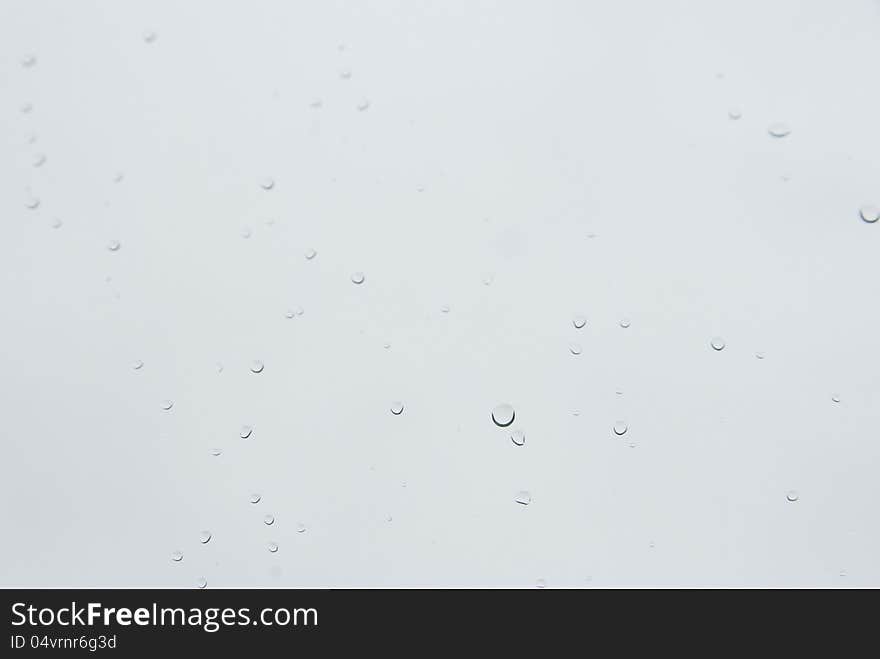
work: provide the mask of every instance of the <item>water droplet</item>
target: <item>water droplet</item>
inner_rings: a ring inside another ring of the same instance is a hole
[[[629,319],[626,319],[626,318],[621,320],[619,324],[621,328],[628,328],[630,327],[630,323]]]
[[[787,136],[791,133],[791,129],[787,124],[779,122],[771,124],[768,128],[768,133],[772,136],[776,138],[782,138]]]
[[[123,181],[124,177],[124,173],[120,171],[118,171],[114,174],[113,178],[113,182],[115,183],[119,183]]]
[[[144,363],[142,360],[136,360],[132,362],[132,366],[133,370],[139,370],[143,367]]]
[[[794,490],[791,490],[787,492],[786,497],[787,501],[791,502],[795,502],[799,500],[799,496],[798,492]]]
[[[32,103],[28,102],[24,102],[20,107],[20,111],[24,114],[28,114],[32,112],[34,107]]]
[[[859,213],[862,220],[867,223],[876,223],[880,218],[880,207],[872,205],[866,205],[860,208]]]
[[[255,492],[250,494],[249,499],[249,500],[251,504],[256,504],[260,502],[261,500],[261,494]]]
[[[110,251],[115,252],[119,250],[121,246],[120,242],[117,240],[110,240],[107,245],[107,249]]]
[[[541,589],[547,588],[546,587],[546,580],[542,578],[539,578],[536,582],[536,588]]]
[[[207,544],[212,538],[212,533],[207,530],[202,530],[199,535],[199,540],[201,544]]]
[[[391,405],[390,410],[393,415],[401,415],[404,409],[404,405],[403,402],[399,401],[394,401]]]
[[[251,237],[252,233],[251,229],[246,227],[242,229],[240,234],[242,238],[247,239]]]
[[[489,286],[493,283],[494,279],[494,275],[492,274],[487,274],[482,278],[482,282],[485,286]]]
[[[196,585],[198,589],[205,589],[207,586],[207,582],[206,578],[202,577],[201,577],[197,580]]]
[[[31,195],[25,200],[25,207],[30,210],[35,210],[39,207],[41,202],[39,198]]]
[[[582,351],[582,348],[580,344],[576,343],[572,343],[569,345],[569,349],[572,355],[580,355]]]
[[[384,345],[383,343],[383,348],[387,350],[388,349],[390,349],[391,345],[390,343],[385,343]]]
[[[220,362],[216,362],[215,367],[218,374],[223,372],[224,368],[223,364]]]
[[[148,30],[143,33],[143,39],[145,43],[150,44],[154,43],[157,40],[158,36],[157,32],[153,30]]]
[[[351,275],[351,280],[354,284],[359,285],[363,283],[365,279],[363,272],[356,272]]]
[[[274,180],[270,177],[265,177],[260,180],[260,187],[267,191],[274,189],[275,184]]]
[[[296,531],[299,535],[303,533],[307,530],[305,525],[301,523],[298,523],[296,527]]]
[[[301,316],[304,314],[304,310],[302,306],[298,306],[296,307],[293,310],[296,316]]]
[[[323,105],[322,100],[318,98],[315,98],[310,102],[309,107],[313,109],[320,109]]]
[[[57,229],[61,227],[64,223],[58,218],[54,218],[51,222],[51,226],[53,229]]]
[[[37,62],[37,57],[33,54],[28,53],[23,56],[21,60],[21,65],[25,68],[31,68],[35,66]]]
[[[295,315],[294,311],[292,310],[288,310],[285,314],[286,318],[289,319],[293,319]]]
[[[713,337],[710,343],[711,347],[716,351],[720,351],[724,349],[726,344],[722,338],[718,337]]]
[[[447,314],[450,312],[450,307],[447,305],[443,305],[440,310],[441,310],[442,313]]]
[[[33,157],[32,162],[33,167],[38,168],[42,166],[46,162],[46,158],[45,154],[39,153]]]
[[[628,425],[623,421],[619,420],[614,423],[613,427],[613,431],[616,435],[621,436],[625,434],[628,430]]]
[[[264,365],[262,361],[258,360],[253,360],[251,364],[250,369],[252,373],[257,374],[261,373],[264,369]]]
[[[311,260],[315,258],[317,254],[316,250],[309,248],[305,253],[305,257],[307,260]]]
[[[264,516],[263,521],[265,525],[270,525],[274,524],[275,520],[274,516],[270,514],[268,514]]]
[[[171,410],[174,404],[172,400],[168,399],[161,401],[161,406],[162,410],[167,411]]]
[[[250,438],[253,431],[251,426],[246,425],[241,427],[239,435],[241,439],[245,439],[246,440]]]
[[[510,436],[511,441],[517,446],[523,446],[526,440],[524,432],[518,429],[512,432]]]
[[[351,70],[346,68],[347,69],[342,69],[339,74],[339,77],[343,80],[350,80],[352,76],[352,74]]]
[[[269,542],[267,547],[269,552],[271,553],[275,553],[278,551],[278,547],[277,543],[273,542]]]
[[[515,497],[516,503],[523,505],[530,505],[532,498],[530,492],[523,490],[517,493]]]
[[[574,328],[580,329],[584,327],[586,323],[586,319],[582,316],[575,316],[572,321]]]
[[[357,108],[358,112],[363,112],[369,109],[370,105],[370,101],[366,99],[363,99],[362,101],[358,103]]]
[[[742,115],[741,109],[735,107],[728,110],[728,115],[729,119],[734,120],[739,120]]]
[[[763,352],[756,352],[755,355],[757,359],[762,360],[763,360],[765,356]]]
[[[178,551],[174,551],[171,555],[171,560],[175,562],[181,562],[183,558],[183,556],[182,552]]]
[[[831,398],[834,403],[839,403],[841,399],[840,398],[838,395],[833,395]]]
[[[213,457],[218,457],[223,454],[222,453],[222,449],[220,448],[212,448],[210,452]]]
[[[506,427],[513,423],[515,416],[515,412],[512,406],[508,404],[499,404],[493,409],[491,414],[493,422],[500,427]]]

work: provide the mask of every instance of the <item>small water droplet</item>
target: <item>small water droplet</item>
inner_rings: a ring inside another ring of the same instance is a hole
[[[323,104],[322,100],[318,98],[315,98],[310,102],[309,107],[313,109],[318,109],[322,108]]]
[[[139,370],[144,366],[144,362],[143,361],[138,359],[132,362],[132,366],[133,370]]]
[[[450,312],[450,307],[447,305],[443,305],[440,310],[441,310],[442,313],[447,314]]]
[[[278,551],[278,547],[277,543],[273,542],[269,542],[267,546],[269,552],[271,553],[275,553]]]
[[[586,319],[582,316],[575,316],[572,321],[574,328],[580,329],[584,327],[586,323]]]
[[[117,171],[113,176],[113,182],[115,183],[119,183],[123,181],[124,177],[124,173],[120,171]]]
[[[260,494],[256,492],[250,494],[249,499],[250,503],[252,504],[256,504],[260,502],[261,500],[261,494]]]
[[[401,415],[404,409],[404,405],[403,402],[399,401],[394,401],[391,405],[390,410],[393,415]]]
[[[199,535],[199,540],[201,544],[207,544],[212,538],[212,533],[207,530],[202,530]]]
[[[524,446],[526,439],[525,435],[523,431],[519,429],[512,431],[510,437],[511,441],[517,446]]]
[[[724,349],[726,344],[723,339],[719,337],[713,337],[710,342],[711,347],[716,351],[720,351]]]
[[[542,578],[538,578],[536,582],[536,588],[541,589],[547,588],[546,587],[546,580]]]
[[[613,431],[616,435],[621,436],[625,434],[628,430],[628,425],[623,421],[619,420],[614,423],[613,427]]]
[[[364,274],[358,271],[351,275],[351,280],[354,284],[359,285],[363,283],[365,279]]]
[[[251,426],[246,425],[241,427],[239,435],[241,439],[247,440],[251,437],[253,430]]]
[[[61,227],[64,223],[58,218],[54,218],[51,222],[51,226],[53,229],[57,229]]]
[[[794,490],[791,490],[787,492],[786,497],[787,501],[791,502],[795,502],[799,500],[799,496],[798,492]]]
[[[301,523],[298,523],[296,527],[296,531],[299,535],[303,533],[307,530],[305,525]]]
[[[831,398],[834,403],[839,403],[841,399],[840,398],[838,395],[833,395]]]
[[[523,490],[517,493],[515,497],[516,503],[523,505],[528,505],[531,503],[532,499],[530,492]]]
[[[182,552],[178,551],[174,551],[171,555],[171,560],[175,562],[181,562],[183,558],[183,556]]]
[[[38,168],[42,166],[46,161],[46,154],[38,153],[33,157],[32,162],[33,167]]]
[[[358,112],[363,112],[369,109],[370,105],[370,101],[366,99],[364,99],[358,103],[357,108]]]
[[[880,207],[873,205],[866,205],[860,208],[859,213],[862,220],[867,223],[876,223],[880,218]]]
[[[39,198],[32,195],[25,200],[25,207],[30,210],[35,210],[39,207],[41,202]]]
[[[482,282],[485,286],[489,286],[493,283],[494,279],[494,275],[492,274],[487,274],[482,278]]]
[[[171,410],[174,404],[172,400],[168,399],[161,401],[161,406],[162,410],[167,411]]]
[[[264,369],[264,363],[259,360],[253,360],[251,364],[250,369],[252,373],[257,374],[262,373]]]
[[[350,80],[352,76],[352,73],[350,69],[344,68],[346,69],[342,69],[339,73],[339,77],[343,80]]]
[[[294,311],[292,310],[288,310],[285,314],[286,318],[289,319],[293,319],[295,315]]]
[[[222,453],[222,449],[220,448],[212,448],[210,452],[213,457],[218,457],[223,454]]]
[[[755,355],[756,358],[760,360],[762,360],[766,357],[765,356],[763,352],[756,352]]]
[[[569,351],[570,351],[572,355],[580,355],[582,351],[582,348],[580,344],[576,343],[571,343],[569,346]]]
[[[265,177],[260,180],[260,187],[267,191],[274,189],[275,184],[274,180],[270,177]]]
[[[242,238],[247,239],[251,237],[252,233],[251,229],[246,227],[241,230],[240,234]]]
[[[197,580],[196,585],[198,589],[205,589],[207,586],[207,582],[206,578],[202,577],[201,577]]]
[[[28,53],[23,56],[20,61],[23,68],[31,68],[35,66],[37,62],[37,58],[35,54]]]
[[[316,250],[311,248],[308,248],[305,253],[305,257],[307,260],[311,260],[315,258],[317,254]]]
[[[494,423],[500,427],[507,427],[513,423],[515,416],[515,412],[512,406],[508,404],[498,404],[492,411],[491,416]]]
[[[28,102],[24,102],[20,107],[20,111],[24,114],[28,114],[32,112],[34,107],[32,103]]]
[[[293,310],[296,316],[301,316],[304,314],[304,310],[302,306],[298,306],[296,307]]]
[[[390,343],[385,343],[384,345],[383,343],[383,348],[387,350],[388,349],[390,349],[391,345]]]
[[[270,514],[266,514],[263,519],[264,524],[266,525],[270,525],[274,524],[275,520],[274,516]]]
[[[222,373],[224,369],[224,365],[220,362],[216,362],[215,365],[216,370],[218,374]]]
[[[739,120],[742,115],[741,109],[735,107],[728,110],[728,115],[729,119],[734,120]]]
[[[119,250],[121,246],[120,242],[117,240],[110,240],[107,245],[107,249],[112,252],[115,252]]]
[[[625,318],[621,320],[619,324],[621,328],[629,328],[630,326],[630,320]]]
[[[150,44],[154,43],[157,40],[158,36],[157,32],[154,30],[146,30],[143,34],[143,39],[145,43]]]
[[[778,138],[782,138],[788,136],[791,132],[791,128],[786,124],[781,122],[777,122],[772,124],[768,128],[768,133],[773,137]]]

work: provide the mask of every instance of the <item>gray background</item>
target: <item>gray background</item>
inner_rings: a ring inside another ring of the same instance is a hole
[[[0,585],[196,585],[400,585],[878,585],[880,225],[860,221],[859,206],[880,203],[879,3],[875,0],[734,2],[116,2],[6,1],[0,4],[0,295],[2,306]],[[519,449],[488,417],[497,402],[510,402],[528,442]],[[793,130],[781,140],[766,132],[778,120]],[[619,418],[630,426],[621,439],[610,430]],[[530,506],[514,502],[519,489],[532,492]],[[396,398],[407,406],[400,417],[388,412]],[[727,341],[720,353],[708,346],[714,335]],[[575,312],[588,318],[583,330],[571,326]],[[238,438],[243,423],[255,428],[249,441]],[[254,358],[266,363],[259,376],[248,370]]]

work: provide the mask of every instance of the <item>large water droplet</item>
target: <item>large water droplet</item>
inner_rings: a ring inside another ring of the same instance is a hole
[[[119,250],[121,246],[120,242],[117,240],[110,240],[107,245],[107,249],[112,252],[115,252]]]
[[[716,351],[720,351],[724,349],[726,345],[724,341],[721,337],[713,337],[710,342],[711,347]]]
[[[623,421],[619,420],[614,423],[613,427],[613,431],[616,435],[621,436],[625,434],[628,430],[628,425]]]
[[[275,520],[274,516],[270,514],[266,514],[263,519],[264,524],[266,525],[270,525],[274,524]]]
[[[795,502],[799,500],[799,495],[797,491],[795,490],[791,490],[787,492],[786,497],[787,501],[791,502]]]
[[[493,422],[500,427],[506,427],[513,423],[515,416],[515,412],[512,406],[508,404],[499,404],[493,409],[491,414]]]
[[[838,395],[832,395],[832,397],[831,398],[834,403],[839,403],[841,399],[840,398]]]
[[[199,535],[199,540],[201,544],[207,544],[212,538],[212,533],[207,530],[202,530]]]
[[[515,499],[516,503],[523,505],[528,505],[531,503],[532,499],[530,492],[523,490],[516,493]]]
[[[526,439],[525,435],[523,431],[518,429],[512,432],[510,436],[511,441],[517,446],[524,446]]]
[[[261,494],[255,492],[250,494],[249,499],[249,500],[251,504],[256,504],[260,502],[261,500]]]
[[[768,128],[768,133],[772,136],[776,138],[782,138],[788,136],[791,132],[791,128],[786,124],[781,122],[777,122],[772,124]]]
[[[867,223],[876,223],[880,218],[880,207],[873,205],[866,205],[861,207],[859,213],[862,220]]]
[[[582,348],[580,344],[576,343],[571,343],[569,346],[569,351],[570,351],[572,355],[580,355],[582,352]]]
[[[586,323],[586,319],[582,316],[575,316],[572,321],[574,328],[580,329],[584,327]]]
[[[264,369],[264,365],[262,361],[258,360],[253,360],[251,364],[250,369],[252,373],[257,374],[261,373]]]
[[[183,556],[182,552],[178,551],[174,551],[171,555],[171,560],[175,562],[179,562],[183,560]]]
[[[165,411],[167,411],[171,410],[174,404],[172,400],[168,399],[161,401],[161,409]]]
[[[269,552],[272,553],[276,553],[278,550],[278,544],[274,542],[270,542],[267,546]]]
[[[358,271],[351,275],[351,280],[354,284],[359,285],[363,283],[365,279],[363,272]]]
[[[401,415],[404,409],[404,405],[403,402],[399,401],[395,401],[391,403],[390,411],[391,411],[393,415]]]
[[[239,435],[241,439],[245,439],[246,440],[250,438],[252,434],[253,430],[251,426],[246,425],[241,427]]]

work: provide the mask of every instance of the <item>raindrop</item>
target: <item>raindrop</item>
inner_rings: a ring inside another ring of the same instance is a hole
[[[251,229],[246,227],[241,230],[240,234],[242,238],[247,239],[251,237],[252,233]]]
[[[29,53],[22,57],[21,61],[21,65],[25,68],[32,68],[37,62],[37,57],[33,54]]]
[[[518,492],[515,497],[516,503],[523,505],[530,505],[532,498],[530,492],[524,490]]]
[[[523,446],[526,440],[524,432],[518,429],[512,432],[510,436],[511,441],[517,446]]]
[[[25,207],[30,210],[35,210],[39,207],[41,202],[39,198],[32,195],[29,195],[25,202]]]
[[[450,312],[450,307],[447,305],[443,305],[440,310],[441,310],[442,313],[447,314]]]
[[[240,430],[239,434],[240,438],[246,440],[250,438],[253,430],[251,426],[245,425]]]
[[[765,356],[763,352],[756,352],[755,355],[757,359],[762,360],[763,360]]]
[[[716,351],[720,351],[724,349],[726,344],[722,338],[718,337],[713,337],[710,343],[711,347]]]
[[[293,310],[296,316],[301,316],[304,314],[304,310],[302,306],[298,306],[296,307]]]
[[[393,415],[401,415],[404,409],[404,405],[403,402],[399,401],[394,401],[391,405],[390,410]]]
[[[627,424],[623,421],[618,420],[614,423],[613,427],[613,431],[617,436],[621,436],[625,434],[628,430]]]
[[[24,102],[20,107],[20,111],[24,114],[28,114],[32,112],[33,108],[33,104],[29,102]]]
[[[298,523],[296,527],[296,531],[299,535],[300,534],[304,533],[306,531],[306,527],[303,523]]]
[[[391,345],[390,343],[384,343],[383,346],[384,349],[390,349]]]
[[[339,77],[344,80],[348,80],[352,78],[352,74],[351,70],[346,68],[347,69],[342,69],[339,74]]]
[[[305,257],[307,260],[311,260],[315,258],[317,254],[316,250],[312,249],[314,248],[309,248],[305,253]]]
[[[119,250],[121,246],[120,242],[117,240],[111,240],[107,245],[107,249],[112,252],[115,252]]]
[[[54,218],[51,222],[51,226],[53,229],[57,229],[61,227],[64,223],[58,218]]]
[[[580,344],[576,343],[572,343],[569,345],[569,349],[572,355],[580,355],[582,351],[582,348]]]
[[[215,367],[218,374],[223,372],[224,368],[223,364],[220,362],[216,362]]]
[[[113,182],[115,183],[119,183],[123,181],[124,177],[124,173],[120,171],[118,171],[114,174],[113,178]]]
[[[151,44],[155,42],[158,36],[155,30],[146,30],[143,35],[143,39],[145,43]]]
[[[482,282],[485,286],[489,286],[493,283],[494,279],[494,275],[492,274],[488,274],[483,276]]]
[[[252,373],[257,374],[261,373],[264,369],[264,365],[262,361],[258,360],[253,360],[251,364],[250,369]]]
[[[728,115],[729,119],[734,120],[739,120],[743,114],[739,108],[732,108],[728,110]]]
[[[265,515],[263,521],[265,525],[270,525],[274,524],[275,520],[274,516],[270,514],[266,514],[268,515]]]
[[[370,108],[370,101],[366,99],[364,99],[357,105],[357,109],[359,112],[363,112]]]
[[[294,311],[292,310],[288,310],[285,315],[287,319],[293,319],[295,315]]]
[[[207,544],[212,538],[212,533],[207,530],[200,531],[199,540],[201,544]]]
[[[249,499],[249,500],[251,504],[256,504],[260,502],[261,500],[261,494],[255,492],[250,494]]]
[[[512,406],[508,404],[499,404],[493,409],[491,414],[493,422],[500,427],[507,427],[513,423],[515,416],[515,412]]]
[[[795,502],[799,500],[799,496],[798,492],[794,490],[791,490],[787,492],[786,497],[787,501],[791,502]]]
[[[270,542],[267,547],[269,552],[271,553],[275,553],[278,551],[278,547],[277,543],[273,542]]]
[[[859,213],[863,221],[867,223],[876,223],[880,218],[880,207],[872,205],[867,205],[860,208]]]
[[[46,162],[46,158],[45,154],[39,153],[33,157],[32,162],[33,167],[38,168],[42,166]]]
[[[546,587],[546,580],[542,578],[539,578],[536,582],[536,588],[541,589],[547,588]]]
[[[315,98],[310,102],[309,107],[313,109],[320,109],[323,105],[322,100],[317,98]]]
[[[168,399],[162,401],[161,406],[162,410],[167,411],[171,410],[174,404],[172,400]]]
[[[202,577],[201,577],[197,580],[196,585],[198,589],[205,589],[207,586],[207,582],[206,578]]]
[[[626,318],[621,320],[619,324],[621,328],[628,328],[630,327],[630,323],[629,319],[626,319]]]
[[[582,316],[575,316],[572,321],[574,328],[580,329],[584,327],[586,323],[586,319]]]
[[[784,123],[778,122],[771,124],[768,128],[768,133],[773,137],[777,138],[781,138],[785,137],[789,135],[791,131],[790,127]]]
[[[274,189],[275,184],[274,180],[270,177],[264,177],[259,183],[261,188],[267,191]]]
[[[835,403],[839,403],[841,399],[840,398],[838,395],[833,395],[831,398],[831,400]]]
[[[222,453],[222,449],[218,448],[214,448],[210,450],[212,457],[218,457],[223,454]]]
[[[143,361],[138,359],[132,362],[132,366],[133,370],[139,370],[143,367],[144,363]]]
[[[183,556],[182,552],[178,551],[174,551],[171,555],[171,560],[175,562],[179,562],[183,560]]]
[[[362,272],[358,271],[351,275],[351,280],[354,284],[359,285],[363,283],[365,278]]]

